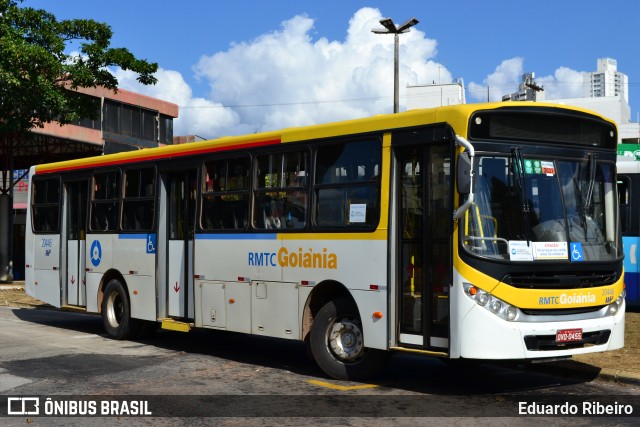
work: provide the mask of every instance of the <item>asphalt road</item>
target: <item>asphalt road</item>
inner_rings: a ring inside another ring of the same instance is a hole
[[[8,414],[10,397],[39,397],[43,408],[47,398],[61,402],[59,414],[68,414],[70,401],[94,402],[99,413],[102,401],[109,400],[121,406],[106,414],[132,415],[131,411],[122,412],[122,406],[144,401],[149,415],[138,417],[55,417],[22,415],[0,418],[1,425],[114,425],[167,425],[211,425],[252,425],[389,425],[450,425],[538,425],[579,423],[583,425],[635,425],[639,421],[621,417],[592,418],[583,413],[585,401],[605,405],[615,402],[640,417],[640,388],[526,369],[515,365],[506,366],[487,364],[468,367],[445,363],[436,359],[409,355],[394,355],[386,369],[368,383],[345,382],[328,379],[308,358],[303,343],[215,331],[195,331],[189,334],[161,331],[151,338],[138,341],[114,341],[105,337],[100,317],[52,311],[0,307],[0,412],[0,416]],[[575,406],[579,412],[569,417],[549,419],[531,416],[521,402]]]

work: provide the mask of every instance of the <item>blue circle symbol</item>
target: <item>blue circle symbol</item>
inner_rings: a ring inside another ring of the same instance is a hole
[[[102,251],[100,243],[98,240],[94,240],[91,246],[90,253],[90,255],[91,263],[96,267],[100,264],[102,255]]]

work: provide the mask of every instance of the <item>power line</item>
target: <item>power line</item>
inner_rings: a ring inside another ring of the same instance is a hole
[[[253,108],[276,107],[289,106],[312,105],[330,104],[335,103],[360,102],[384,100],[389,99],[391,96],[380,96],[378,97],[370,97],[330,100],[316,101],[304,101],[276,103],[250,104],[227,104],[192,106],[178,106],[182,109],[211,109],[234,108]],[[465,89],[469,94],[484,93],[489,88],[493,91],[499,91],[512,90],[518,83],[503,83],[505,84],[488,85],[476,84],[479,88],[474,90],[467,86]],[[558,81],[554,82],[545,82],[546,84],[555,85],[582,85],[582,83],[575,82],[563,82]],[[635,86],[640,85],[640,83],[631,83],[630,81],[629,86]],[[408,98],[409,96],[404,96]]]

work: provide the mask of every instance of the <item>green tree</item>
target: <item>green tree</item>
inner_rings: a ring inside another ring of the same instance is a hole
[[[7,202],[11,183],[12,155],[25,134],[32,129],[53,121],[65,124],[96,115],[95,104],[88,102],[87,97],[77,96],[73,89],[101,86],[116,91],[119,83],[108,67],[117,67],[137,73],[139,82],[143,84],[156,84],[156,79],[153,74],[157,71],[157,64],[136,58],[128,49],[110,47],[112,31],[109,25],[86,19],[57,20],[54,15],[46,11],[22,6],[23,0],[0,0],[0,172],[0,223],[8,221],[10,209]],[[0,280],[2,280],[6,254],[3,254],[2,241],[7,242],[6,235],[0,238]],[[70,48],[77,49],[76,53],[67,52]]]
[[[102,86],[115,91],[119,82],[107,67],[115,66],[138,73],[138,80],[144,84],[153,84],[157,81],[153,75],[157,70],[157,64],[138,59],[127,49],[110,47],[112,32],[107,24],[85,19],[58,20],[48,11],[18,6],[23,0],[0,0],[0,119],[0,133],[15,132],[24,132],[53,120],[63,123],[69,123],[94,114],[90,106],[82,103],[83,97],[73,96],[72,88]],[[70,43],[75,43],[79,48],[79,53],[70,54],[65,51]]]

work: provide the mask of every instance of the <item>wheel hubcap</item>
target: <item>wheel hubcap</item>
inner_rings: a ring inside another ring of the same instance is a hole
[[[328,335],[328,342],[331,350],[334,355],[341,360],[349,362],[355,361],[361,357],[364,351],[362,331],[359,322],[353,318],[344,318],[335,322],[331,328]]]
[[[107,307],[108,309],[107,316],[110,324],[115,327],[118,327],[122,319],[123,310],[123,306],[121,298],[117,292],[113,292],[113,293],[109,295]]]

